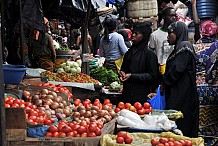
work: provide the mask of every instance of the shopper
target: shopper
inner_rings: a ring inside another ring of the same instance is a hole
[[[87,29],[87,33],[88,47],[88,53],[93,53],[93,45],[92,38]],[[77,42],[76,43],[77,47],[79,47],[82,54],[82,41],[81,28],[80,29],[80,34],[77,38]]]
[[[41,32],[34,30],[32,33],[30,41],[30,57],[32,61],[32,64],[34,68],[40,68],[48,70],[53,71],[56,58],[56,54],[54,46],[52,37],[48,32],[50,29],[49,21],[45,18],[44,19],[44,29],[46,29],[42,32]]]
[[[168,33],[167,30],[168,26],[173,22],[175,22],[176,18],[176,11],[171,7],[166,7],[162,12],[162,16],[164,20],[164,23],[162,27],[160,28],[159,28],[151,34],[149,46],[152,50],[154,50],[157,56],[159,65],[160,67],[160,73],[163,74],[164,74],[166,61],[168,57],[171,53],[173,49],[173,45],[169,45],[168,41],[167,40]]]
[[[128,34],[126,30],[124,29],[119,29],[117,32],[123,36],[124,41],[127,48],[130,48],[131,47],[131,43],[128,38]]]
[[[199,100],[197,95],[196,86],[196,69],[195,54],[194,49],[192,45],[188,40],[188,29],[185,23],[181,22],[175,22],[168,26],[168,40],[170,45],[174,45],[174,50],[170,55],[167,60],[166,66],[166,70],[163,79],[163,83],[161,87],[165,90],[166,104],[166,109],[172,109],[183,112],[184,118],[176,120],[176,123],[178,127],[183,133],[185,136],[192,137],[198,137],[199,115]]]
[[[100,51],[100,55],[101,57],[105,57],[105,61],[104,65],[107,69],[111,69],[116,72],[120,69],[121,64],[120,63],[123,61],[119,61],[119,63],[120,64],[116,64],[116,61],[122,59],[123,55],[127,52],[127,48],[124,42],[123,36],[122,35],[117,33],[116,30],[116,19],[114,19],[110,17],[106,17],[105,21],[104,22],[104,34],[100,41],[100,47],[99,45]]]
[[[123,83],[123,90],[122,94],[123,98],[122,100],[125,102],[130,102],[128,103],[134,104],[135,102],[139,102],[143,104],[143,103],[147,101],[148,97],[147,98],[148,93],[153,92],[156,87],[155,86],[158,76],[158,62],[156,54],[150,49],[148,47],[148,43],[150,35],[152,31],[151,25],[150,24],[142,23],[136,23],[133,27],[132,41],[133,43],[131,47],[124,56],[124,58],[123,63],[121,67],[121,71],[119,73],[121,77],[120,78],[120,79]]]

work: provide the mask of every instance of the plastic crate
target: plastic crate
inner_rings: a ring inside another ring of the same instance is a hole
[[[19,84],[23,77],[24,77],[25,73],[26,69],[27,70],[26,66],[22,65],[3,65],[4,79],[4,84]]]

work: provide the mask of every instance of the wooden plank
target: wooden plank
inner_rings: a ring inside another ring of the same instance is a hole
[[[5,109],[6,121],[7,121],[6,124],[6,129],[26,129],[27,127],[26,122],[26,118],[24,110],[24,108],[7,108]]]
[[[6,129],[6,140],[9,141],[20,141],[25,140],[26,136],[26,129]]]
[[[7,144],[7,146],[64,146],[64,142],[42,142],[28,141],[8,141]]]

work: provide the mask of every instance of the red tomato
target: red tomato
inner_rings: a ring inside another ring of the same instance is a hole
[[[150,109],[145,109],[145,114],[147,114],[151,112]]]
[[[67,133],[72,132],[72,129],[69,127],[71,126],[65,125],[63,126],[62,127],[61,132]]]
[[[186,146],[192,146],[192,141],[189,140],[185,140],[185,142]]]
[[[68,132],[67,135],[67,137],[74,137],[74,132]]]
[[[81,137],[87,137],[87,133],[85,133],[87,132],[83,133],[82,132]]]
[[[52,135],[52,137],[57,137],[55,138],[59,137],[59,133],[58,132],[54,132]]]
[[[134,106],[137,110],[141,110],[142,108],[142,104],[140,102],[136,102],[135,101]]]
[[[87,125],[87,122],[85,121],[81,121],[79,124],[80,126],[84,126],[86,129]]]
[[[158,144],[156,145],[158,146],[164,146],[164,144],[160,143]]]
[[[47,132],[46,135],[46,137],[52,137],[52,133],[51,132]]]
[[[77,101],[75,101],[73,102],[75,106],[79,106],[80,103]]]
[[[133,138],[131,136],[127,135],[127,137],[125,139],[125,143],[127,144],[131,144],[133,140]]]
[[[109,99],[105,99],[103,104],[105,104],[105,105],[110,103],[110,100]]]
[[[129,103],[125,103],[125,108],[128,109],[130,108],[131,104]]]
[[[81,137],[81,135],[77,133],[76,135],[75,133],[75,137]]]
[[[10,99],[6,101],[7,104],[12,105],[13,104],[13,100],[11,99]]]
[[[29,116],[29,118],[27,119],[35,121],[37,118],[36,116]]]
[[[72,129],[74,131],[76,131],[80,126],[81,125],[75,124]]]
[[[165,143],[164,146],[170,146],[169,143]]]
[[[173,142],[176,141],[172,138],[168,138],[168,142]]]
[[[93,132],[88,132],[87,137],[96,137],[96,134]]]
[[[88,126],[88,130],[91,132],[95,132],[97,129],[97,124],[91,124]]]
[[[50,125],[51,124],[51,120],[47,119],[45,119],[44,122],[45,125]]]
[[[11,107],[16,108],[20,107],[19,106],[19,104],[15,103],[13,103]]]
[[[141,110],[137,110],[137,114],[142,115],[146,114],[145,113],[145,109],[143,107]]]
[[[146,102],[143,104],[143,106],[145,109],[149,109],[150,107],[150,103]]]
[[[168,142],[168,139],[166,138],[161,138],[160,137],[159,142],[164,144]]]
[[[77,128],[77,132],[80,134],[84,133],[85,131],[86,133],[86,128],[83,126],[81,126]]]
[[[24,103],[26,107],[30,107],[28,106],[33,105],[29,102],[26,102]]]
[[[103,127],[103,124],[99,123],[97,123],[97,127],[100,129],[104,128]]]
[[[79,133],[77,131],[73,131],[75,137],[76,135],[77,134]]]
[[[117,137],[116,140],[117,143],[122,144],[124,143],[124,138],[122,137]]]
[[[53,132],[58,132],[58,128],[56,126],[52,125],[51,125],[48,130],[50,132],[55,133]]]
[[[118,104],[118,108],[123,109],[125,108],[125,104],[123,102],[119,102]]]
[[[183,145],[185,145],[186,144],[184,140],[179,140],[179,142]]]
[[[10,106],[10,104],[5,104],[5,108],[9,108]]]
[[[94,131],[96,135],[96,136],[100,136],[102,133],[101,129],[100,129],[97,127],[95,131]]]
[[[182,146],[182,144],[178,141],[174,141],[174,146]]]
[[[99,99],[95,99],[95,101],[93,102],[100,103],[100,100]]]
[[[117,137],[123,137],[125,139],[127,136],[127,132],[125,131],[120,131],[117,133]]]
[[[117,114],[120,110],[120,108],[116,107],[115,110],[115,111]]]
[[[58,138],[59,137],[66,137],[66,133],[63,132],[59,132]]]
[[[174,140],[173,142],[171,141],[167,143],[170,145],[168,146],[174,146]]]
[[[159,141],[155,139],[151,139],[151,142],[152,146],[157,146],[155,145],[159,144]]]

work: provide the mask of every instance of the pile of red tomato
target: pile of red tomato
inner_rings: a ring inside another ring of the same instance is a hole
[[[55,122],[56,121],[52,118],[48,118],[45,112],[40,110],[36,108],[36,106],[29,102],[25,102],[25,101],[21,99],[17,99],[10,96],[8,96],[4,99],[5,103],[5,107],[8,108],[24,108],[25,110],[26,115],[26,119],[32,124],[40,124],[49,125]]]
[[[161,137],[161,138],[158,139],[160,140],[156,139],[151,139],[151,142],[152,146],[192,146],[192,142],[189,140],[180,140],[178,141],[173,139],[175,138],[165,138]]]
[[[103,125],[99,123],[95,122],[89,122],[83,121],[79,123],[74,121],[73,121],[70,123],[69,123],[66,121],[61,121],[57,126],[53,125],[49,127],[47,134],[46,132],[46,137],[57,137],[55,138],[62,137],[93,137],[100,136],[102,132]]]
[[[120,131],[117,133],[116,142],[120,144],[126,143],[124,144],[131,144],[133,140],[133,138],[125,131]]]
[[[148,114],[148,113],[152,112],[152,106],[151,108],[150,103],[146,102],[142,105],[140,102],[135,102],[134,105],[132,105],[129,103],[119,102],[117,108],[116,106],[115,111],[116,113],[123,109],[127,109],[133,112],[135,112],[140,115]]]

